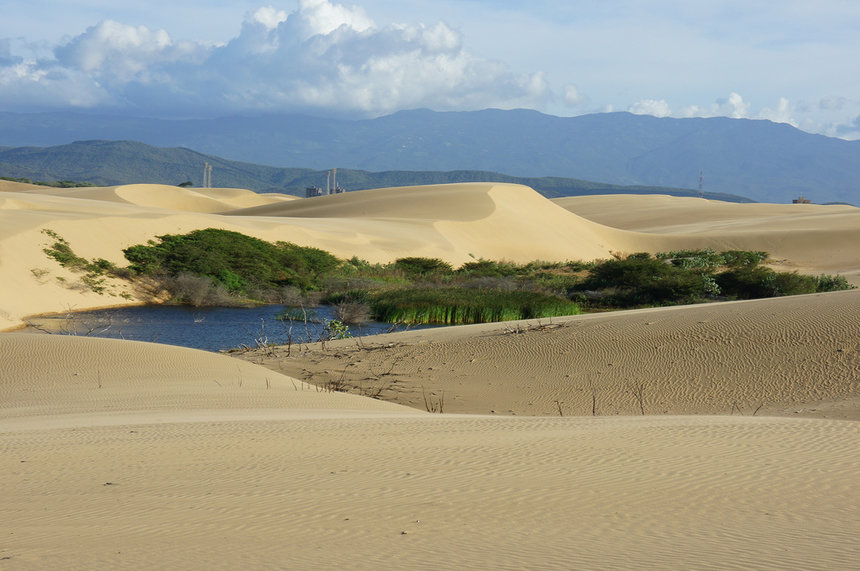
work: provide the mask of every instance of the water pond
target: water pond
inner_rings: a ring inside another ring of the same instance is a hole
[[[280,305],[245,308],[193,308],[182,306],[156,305],[74,312],[66,315],[36,317],[29,320],[36,328],[62,334],[144,341],[215,351],[245,346],[254,347],[260,342],[284,344],[292,337],[292,343],[316,342],[324,332],[323,320],[335,319],[332,307],[318,306],[307,309],[308,321],[296,318],[291,323],[276,318],[286,309]],[[350,332],[354,337],[386,333],[396,329],[389,323],[369,322],[359,326],[350,326]]]

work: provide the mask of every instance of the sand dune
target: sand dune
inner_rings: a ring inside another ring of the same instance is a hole
[[[333,342],[290,359],[245,353],[245,358],[293,376],[321,381],[343,378],[358,391],[384,386],[385,399],[421,409],[427,396],[438,401],[444,396],[444,411],[455,413],[521,415],[592,415],[622,415],[649,414],[771,414],[860,419],[860,290],[750,301],[593,314],[518,324],[491,324],[417,331],[394,335]],[[641,391],[641,407],[636,391]]]
[[[550,568],[721,568],[727,561],[740,568],[850,568],[860,524],[853,493],[859,460],[857,422],[743,417],[544,418],[432,415],[361,397],[319,392],[272,371],[225,357],[184,349],[98,339],[8,334],[0,337],[5,366],[0,372],[3,407],[0,419],[0,463],[4,472],[1,558],[16,569],[279,567],[310,569]]]
[[[4,356],[4,365],[0,373],[0,421],[5,428],[43,427],[45,422],[79,422],[80,415],[108,411],[111,417],[117,415],[127,424],[136,414],[145,416],[155,412],[170,413],[161,421],[180,422],[189,412],[224,409],[273,409],[285,415],[288,411],[313,409],[382,411],[404,414],[414,411],[396,405],[343,393],[322,392],[302,382],[248,363],[221,355],[183,348],[146,343],[81,337],[9,333],[0,336],[0,351]]]
[[[216,213],[293,200],[298,197],[281,194],[260,194],[249,190],[216,188],[182,188],[168,185],[148,184],[136,184],[111,187],[89,187],[62,189],[46,187],[37,187],[27,191],[34,194],[124,203],[147,207],[161,208],[170,210],[203,213]]]
[[[860,285],[857,244],[860,244],[860,208],[843,205],[785,204],[738,204],[694,198],[685,198],[660,195],[607,195],[562,198],[552,201],[589,220],[612,227],[638,233],[638,247],[650,252],[695,247],[713,247],[719,249],[765,250],[786,269],[809,273],[841,273],[856,285]]]
[[[860,459],[858,424],[860,403],[860,292],[851,292],[573,317],[540,323],[508,323],[421,331],[293,349],[293,357],[244,354],[245,360],[181,348],[112,340],[13,333],[0,334],[0,506],[0,563],[15,569],[169,568],[428,569],[713,568],[846,569],[855,567],[860,514],[855,491]],[[99,295],[80,287],[78,277],[45,258],[46,228],[66,238],[79,255],[122,262],[121,248],[164,234],[214,226],[384,262],[403,255],[426,255],[458,263],[477,257],[520,260],[605,258],[612,252],[747,244],[784,256],[786,267],[835,268],[850,274],[860,269],[854,211],[841,208],[739,208],[690,199],[593,198],[553,204],[525,187],[491,184],[389,189],[305,200],[253,196],[243,191],[141,186],[69,190],[23,188],[0,184],[0,328],[18,324],[27,314],[126,303],[121,282]],[[387,403],[353,394],[324,392],[298,379],[320,382],[334,374],[359,387],[383,387]],[[442,415],[424,412],[424,399],[445,409]]]
[[[528,187],[508,184],[468,183],[462,184],[377,189],[234,211],[231,215],[301,219],[314,222],[325,221],[367,236],[383,235],[388,226],[412,255],[439,257],[456,264],[478,258],[505,259],[525,262],[537,259],[569,259],[571,255],[584,259],[607,257],[614,243],[632,239],[627,233],[592,223],[559,208]]]
[[[37,189],[45,189],[50,188],[39,185],[25,183],[21,183],[0,179],[0,192],[19,192]]]

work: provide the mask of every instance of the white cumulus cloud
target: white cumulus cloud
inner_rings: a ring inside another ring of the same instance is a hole
[[[672,115],[672,111],[669,105],[665,100],[644,99],[636,102],[627,108],[630,113],[642,115],[652,115],[658,117],[667,117]]]
[[[779,123],[786,123],[796,127],[798,124],[794,118],[792,106],[787,98],[781,97],[778,101],[776,108],[763,108],[758,114],[758,118],[765,119]]]
[[[680,118],[701,117],[713,117],[722,116],[736,118],[764,119],[780,123],[786,123],[796,127],[801,123],[793,117],[797,109],[787,98],[783,97],[778,99],[776,106],[762,108],[755,113],[751,112],[751,104],[743,99],[738,93],[732,92],[728,97],[720,98],[713,103],[705,106],[693,105],[685,107],[676,113],[665,100],[644,99],[636,102],[628,107],[628,111],[635,114],[652,115],[658,117],[676,117]]]
[[[587,105],[589,102],[589,98],[579,90],[576,85],[567,85],[564,89],[564,103],[569,107],[579,107]]]
[[[476,57],[465,49],[462,35],[444,23],[377,26],[361,8],[324,0],[302,0],[291,14],[267,5],[247,14],[237,36],[222,44],[175,40],[166,31],[105,20],[54,49],[52,56],[23,61],[12,53],[8,43],[0,42],[0,105],[7,108],[111,105],[138,112],[210,114],[253,110],[276,111],[321,111],[376,115],[407,108],[428,107],[439,109],[538,106],[551,95],[544,73],[514,73],[505,64]],[[25,94],[50,87],[52,91],[35,100]]]

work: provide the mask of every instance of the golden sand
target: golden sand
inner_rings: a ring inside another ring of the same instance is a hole
[[[14,569],[172,568],[409,569],[618,569],[847,569],[856,567],[860,514],[855,485],[860,461],[860,294],[849,292],[582,316],[542,321],[458,327],[294,348],[292,357],[245,354],[245,360],[188,349],[114,340],[11,333],[0,334],[0,506],[0,567]],[[149,185],[64,191],[0,182],[0,328],[15,327],[29,314],[127,303],[117,282],[102,296],[75,285],[79,278],[44,256],[47,228],[66,238],[79,255],[122,263],[121,249],[160,235],[214,226],[383,262],[406,254],[439,257],[455,264],[480,257],[521,261],[597,258],[627,252],[710,246],[769,250],[785,268],[860,276],[860,210],[851,207],[739,205],[666,197],[586,197],[550,202],[524,186],[480,184],[380,190],[303,200],[224,189],[182,189]],[[380,383],[388,402],[316,388],[328,375],[342,375],[357,390]],[[444,407],[445,415],[424,412],[425,400]]]

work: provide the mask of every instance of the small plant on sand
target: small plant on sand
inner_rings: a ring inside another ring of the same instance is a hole
[[[126,278],[127,274],[110,261],[100,258],[89,260],[77,255],[66,240],[54,231],[49,229],[43,229],[42,233],[55,241],[43,250],[46,255],[58,262],[61,266],[78,273],[85,273],[81,280],[81,289],[88,289],[99,294],[104,294],[107,288],[106,283],[106,276]]]
[[[334,340],[351,338],[352,336],[347,325],[341,321],[337,320],[327,320],[323,319],[323,331],[321,337],[327,340]]]
[[[422,385],[422,393],[426,412],[443,414],[444,410],[444,389],[439,396],[434,398],[434,393],[431,392],[429,396]]]

